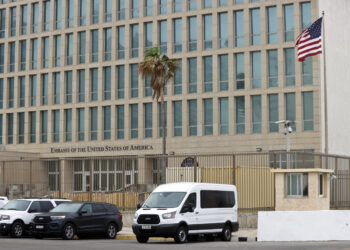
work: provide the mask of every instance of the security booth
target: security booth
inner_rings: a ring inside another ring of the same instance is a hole
[[[330,210],[330,183],[331,175],[334,171],[330,169],[309,168],[307,169],[272,169],[271,172],[274,173],[275,183],[275,211],[296,211],[319,210]]]

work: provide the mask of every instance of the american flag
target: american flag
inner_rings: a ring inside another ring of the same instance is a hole
[[[297,47],[298,55],[298,61],[301,61],[300,62],[304,61],[306,57],[313,56],[322,53],[322,40],[321,33],[322,21],[322,17],[321,17],[310,26],[303,31],[297,38],[295,43]]]

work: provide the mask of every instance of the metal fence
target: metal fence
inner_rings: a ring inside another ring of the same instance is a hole
[[[0,161],[0,195],[7,195],[11,198],[36,197],[50,196],[61,197],[77,201],[105,201],[115,204],[123,210],[134,210],[137,204],[143,202],[154,189],[161,184],[175,182],[196,182],[233,184],[237,186],[239,210],[274,210],[275,204],[274,177],[270,170],[274,168],[325,168],[334,170],[334,175],[331,179],[330,193],[331,208],[341,209],[350,207],[350,157],[299,152],[269,152],[267,153],[244,153],[195,155],[143,156],[83,158],[47,159],[24,159],[16,161]]]

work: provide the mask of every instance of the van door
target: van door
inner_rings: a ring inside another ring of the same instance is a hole
[[[197,223],[197,216],[198,212],[197,205],[197,193],[195,192],[191,193],[190,193],[182,207],[180,211],[181,220],[185,221],[188,224],[189,228],[189,233],[191,233],[191,229],[195,228]]]

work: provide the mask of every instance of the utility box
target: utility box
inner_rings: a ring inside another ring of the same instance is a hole
[[[299,211],[322,210],[329,210],[330,206],[330,175],[335,171],[328,169],[315,168],[311,169],[272,169],[271,172],[274,173],[275,183],[275,211]]]

